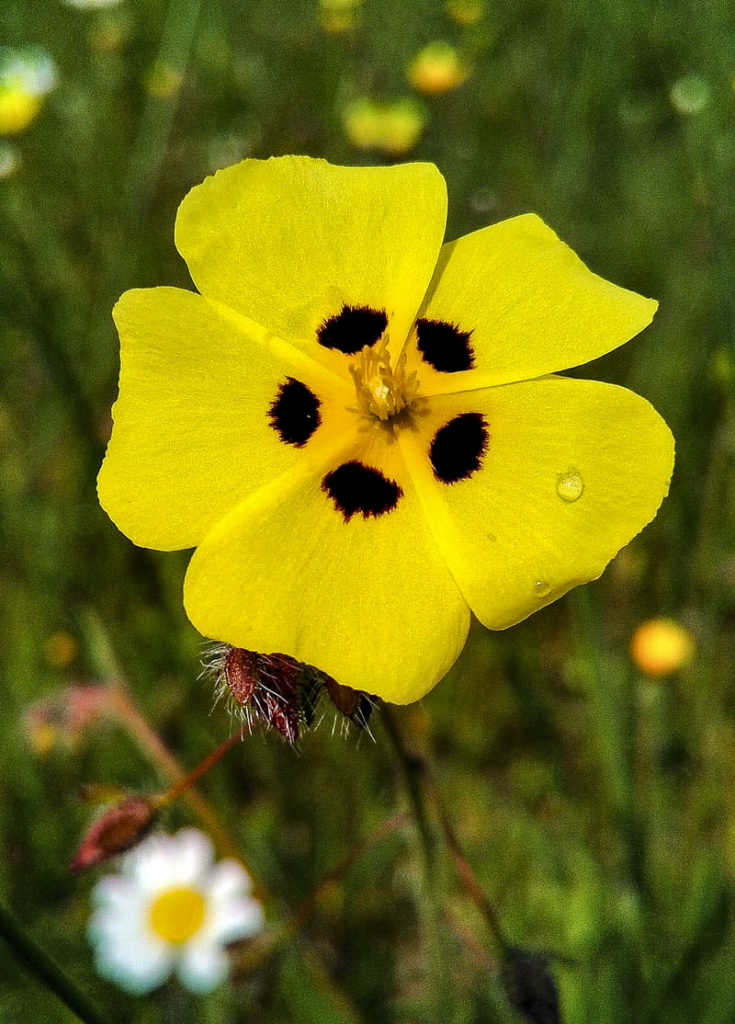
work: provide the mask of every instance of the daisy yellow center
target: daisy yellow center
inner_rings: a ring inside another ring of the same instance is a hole
[[[205,901],[200,891],[192,887],[182,886],[167,889],[158,894],[149,908],[149,922],[154,932],[166,942],[178,944],[188,941],[201,928],[205,914]]]
[[[395,368],[391,364],[390,355],[387,349],[387,338],[385,337],[375,345],[364,347],[359,356],[359,361],[350,366],[350,372],[354,380],[359,411],[382,421],[387,421],[409,407],[418,396],[419,386],[415,372],[407,373],[406,368],[406,357],[405,352],[396,360]]]

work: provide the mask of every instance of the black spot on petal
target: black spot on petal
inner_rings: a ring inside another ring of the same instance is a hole
[[[382,310],[376,310],[368,307],[344,306],[340,313],[325,320],[317,331],[318,342],[324,347],[337,350],[348,355],[352,355],[360,351],[364,346],[374,344],[383,334],[388,322],[386,313]]]
[[[429,454],[434,473],[439,481],[450,484],[470,476],[479,469],[488,447],[489,437],[487,426],[482,415],[475,413],[465,413],[454,418],[438,430],[431,444]]]
[[[392,510],[403,495],[403,491],[397,483],[385,477],[380,471],[354,460],[343,464],[325,476],[322,482],[322,488],[329,496],[346,521],[359,512],[364,518],[377,517]]]
[[[471,332],[464,332],[454,325],[447,322],[422,319],[416,321],[418,347],[424,360],[438,371],[451,373],[474,368],[474,353],[470,343]]]
[[[308,441],[321,422],[319,411],[320,401],[314,393],[303,383],[289,376],[279,387],[278,395],[271,405],[268,413],[271,423],[283,442],[300,448]]]

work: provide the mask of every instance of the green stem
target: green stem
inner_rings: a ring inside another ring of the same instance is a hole
[[[432,1008],[432,1019],[448,1022],[454,1019],[451,997],[452,987],[448,967],[449,959],[446,952],[445,935],[437,889],[437,881],[440,877],[440,866],[438,862],[436,836],[430,824],[423,782],[426,767],[423,759],[408,749],[401,730],[391,709],[385,705],[382,710],[381,720],[403,775],[406,791],[417,828],[421,846],[424,872],[422,905],[435,1002]]]
[[[410,805],[419,832],[426,869],[430,871],[434,864],[436,848],[435,837],[429,824],[422,786],[421,777],[425,769],[424,760],[408,750],[402,733],[390,708],[384,706],[382,710],[382,722],[391,743],[402,773]]]
[[[431,773],[427,770],[425,776],[425,784],[432,798],[445,841],[463,885],[468,894],[476,904],[503,956],[507,956],[512,947],[501,926],[498,914],[477,878],[463,852],[458,838],[443,801]]]
[[[634,694],[629,674],[611,658],[605,660],[604,645],[599,615],[595,613],[588,590],[580,588],[569,597],[576,619],[576,637],[580,653],[579,663],[585,673],[603,778],[604,791],[612,818],[623,838],[629,878],[643,899],[649,898],[644,868],[645,846],[637,805],[634,762],[638,727]]]
[[[0,937],[4,938],[12,950],[17,960],[23,964],[33,976],[52,992],[85,1024],[110,1024],[109,1017],[103,1017],[53,959],[26,933],[22,929],[7,909],[0,903]]]
[[[144,109],[134,146],[126,183],[126,197],[130,210],[141,219],[147,211],[164,157],[177,105],[180,90],[176,89],[171,96],[158,97],[150,95]],[[169,7],[155,64],[169,69],[183,77],[193,42],[202,0],[172,0]]]

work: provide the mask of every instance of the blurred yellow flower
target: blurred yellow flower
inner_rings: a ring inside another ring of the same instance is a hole
[[[91,23],[88,30],[87,37],[89,44],[92,49],[102,53],[113,53],[121,49],[128,39],[131,31],[128,19],[120,12],[115,12],[103,17],[95,18]]]
[[[695,649],[695,644],[692,636],[686,628],[670,618],[657,618],[643,623],[636,628],[632,637],[630,651],[633,662],[644,674],[655,677],[668,675],[686,666],[692,659]]]
[[[396,157],[404,155],[416,146],[426,122],[426,113],[422,105],[411,98],[405,98],[390,102],[377,101],[367,98],[353,100],[344,108],[342,116],[345,133],[352,144],[359,149],[380,151]]]
[[[54,63],[43,50],[36,48],[17,50],[7,47],[0,47],[0,136],[8,136],[21,133],[30,125],[40,111],[44,97],[56,85],[56,72]]]
[[[363,0],[319,0],[319,21],[322,28],[331,33],[338,34],[350,31],[360,23],[360,8]]]
[[[113,313],[121,338],[121,376],[113,432],[98,482],[100,501],[119,527],[138,544],[165,550],[195,547],[183,588],[186,611],[202,634],[249,651],[278,652],[321,670],[341,684],[400,704],[418,700],[447,672],[464,645],[472,611],[488,628],[505,629],[601,572],[614,554],[652,519],[669,487],[674,439],[649,403],[624,388],[556,375],[621,345],[651,322],[657,304],[595,276],[536,215],[517,216],[443,245],[447,208],[446,183],[433,164],[411,163],[388,167],[339,167],[303,156],[246,161],[219,171],[189,193],[178,210],[175,240],[201,293],[166,287],[128,291]]]
[[[44,651],[47,659],[51,665],[57,668],[64,668],[69,666],[77,656],[78,650],[77,640],[70,634],[62,631],[54,633],[49,636],[44,646]]]
[[[20,133],[34,120],[42,105],[42,97],[14,90],[8,90],[0,88],[0,135],[8,136]]]
[[[407,71],[407,76],[410,83],[415,89],[428,95],[439,95],[458,88],[465,82],[469,74],[468,66],[455,47],[445,41],[437,41],[426,46],[412,59]]]
[[[156,61],[149,70],[145,77],[144,83],[146,91],[152,96],[159,99],[167,99],[175,95],[182,85],[183,77],[180,71],[164,61]]]
[[[484,0],[447,0],[446,7],[447,14],[457,23],[466,26],[476,24],[483,16],[485,7]]]

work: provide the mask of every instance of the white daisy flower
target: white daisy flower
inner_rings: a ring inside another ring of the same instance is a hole
[[[227,975],[229,964],[224,945],[256,934],[263,929],[263,910],[250,893],[250,877],[236,860],[224,860],[215,864],[212,844],[201,831],[186,828],[173,835],[153,834],[124,856],[120,873],[102,878],[92,891],[95,909],[88,927],[89,940],[95,948],[96,971],[134,996],[150,992],[175,972],[184,986],[194,993],[205,994],[219,985]]]

